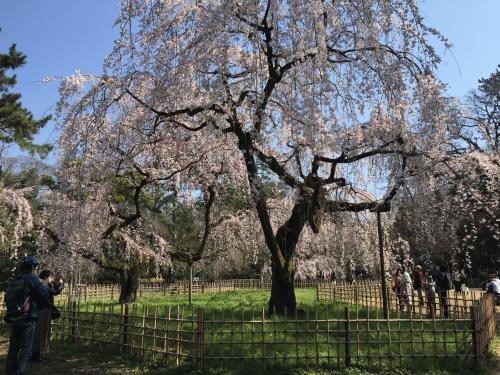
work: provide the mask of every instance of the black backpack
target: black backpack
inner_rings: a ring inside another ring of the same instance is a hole
[[[30,301],[29,290],[23,278],[18,276],[10,281],[4,295],[4,301],[7,311],[3,321],[10,323],[14,323],[18,321],[23,320],[28,317],[30,309]]]

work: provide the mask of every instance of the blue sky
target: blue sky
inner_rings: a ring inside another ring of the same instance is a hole
[[[117,32],[113,25],[119,10],[119,0],[2,0],[0,7],[0,51],[4,52],[13,43],[17,43],[18,49],[28,55],[28,62],[26,66],[16,71],[18,78],[17,92],[22,93],[22,103],[38,117],[50,112],[58,98],[57,83],[39,83],[45,76],[62,76],[72,74],[77,68],[86,73],[100,73],[104,56],[110,51]],[[500,0],[428,0],[422,3],[421,10],[428,24],[440,30],[455,47],[449,52],[442,48],[437,50],[444,60],[438,72],[440,79],[449,84],[449,94],[456,96],[463,96],[471,89],[477,86],[477,80],[492,73],[500,62],[500,28],[498,18],[500,14]],[[48,126],[37,137],[38,142],[52,142],[57,138],[52,126]],[[13,155],[18,152],[13,148]]]

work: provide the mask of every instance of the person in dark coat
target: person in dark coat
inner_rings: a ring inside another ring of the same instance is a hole
[[[31,353],[33,337],[38,316],[38,305],[50,302],[48,289],[41,281],[39,277],[33,274],[33,272],[39,264],[35,256],[28,256],[23,259],[20,269],[20,273],[15,278],[24,280],[24,287],[26,292],[25,297],[29,299],[29,309],[26,315],[22,319],[18,320],[11,324],[11,330],[6,370],[8,375],[21,375],[25,374],[25,370]]]
[[[448,268],[444,265],[441,265],[435,277],[436,287],[437,292],[439,296],[439,299],[441,311],[441,316],[444,318],[449,318],[449,310],[448,297],[447,293],[450,288],[449,281],[451,281],[451,277],[448,272]]]
[[[419,306],[423,306],[424,304],[423,297],[424,277],[421,266],[417,265],[414,270],[413,273],[413,285],[417,292],[419,300]]]
[[[49,351],[49,347],[51,332],[52,313],[54,306],[54,296],[60,294],[63,288],[63,283],[61,278],[58,283],[54,283],[54,273],[49,270],[43,270],[39,276],[43,284],[47,286],[49,293],[49,303],[40,304],[39,309],[39,315],[36,326],[34,335],[31,360],[34,362],[39,362],[43,361],[41,354]]]

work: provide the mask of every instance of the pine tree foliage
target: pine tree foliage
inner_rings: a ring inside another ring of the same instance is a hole
[[[0,141],[4,144],[16,144],[22,149],[28,151],[32,154],[36,153],[44,157],[51,149],[50,145],[46,144],[35,144],[33,138],[47,123],[50,119],[49,115],[37,120],[29,110],[23,107],[20,101],[22,94],[11,92],[17,82],[17,78],[15,74],[9,74],[9,70],[14,70],[19,68],[26,64],[26,55],[18,51],[16,45],[12,44],[7,53],[0,53]]]

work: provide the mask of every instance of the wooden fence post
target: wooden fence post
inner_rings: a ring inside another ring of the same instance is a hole
[[[128,330],[129,319],[128,318],[128,304],[124,304],[126,305],[122,305],[122,314],[123,312],[122,319],[123,328],[122,331],[122,339],[121,352],[126,354],[127,350]]]
[[[77,311],[77,302],[78,301],[74,300],[71,303],[71,311],[70,316],[71,314],[70,325],[70,342],[75,343],[77,342],[77,318],[78,320]]]
[[[350,367],[351,365],[350,341],[350,323],[349,308],[347,305],[345,308],[345,363],[346,367]]]
[[[480,356],[478,338],[477,310],[475,305],[471,305],[473,306],[470,306],[470,312],[472,323],[472,335],[473,347],[475,358],[475,363],[476,365],[480,365],[481,359],[480,361]]]
[[[203,352],[204,330],[204,310],[205,309],[202,308],[198,309],[197,324],[197,358],[196,356],[197,362],[197,367],[201,370],[203,366]]]

